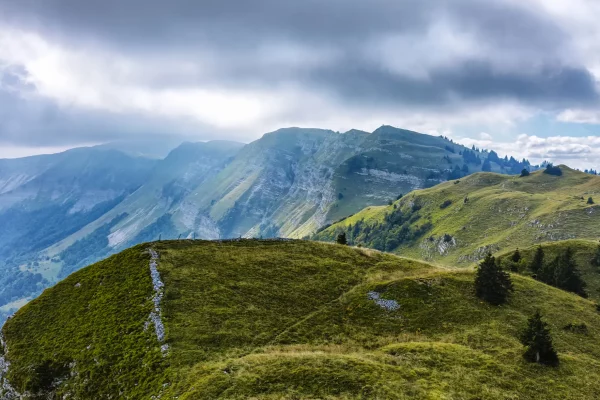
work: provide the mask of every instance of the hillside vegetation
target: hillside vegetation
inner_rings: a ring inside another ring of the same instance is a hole
[[[505,251],[542,242],[581,238],[596,239],[600,236],[600,205],[588,203],[588,199],[597,196],[600,202],[600,177],[559,166],[561,172],[560,176],[549,174],[541,170],[522,177],[487,173],[477,173],[461,179],[443,183],[431,188],[412,192],[388,206],[376,208],[370,207],[323,230],[313,237],[318,240],[335,240],[338,234],[345,232],[350,244],[360,245],[454,266],[468,266],[481,259],[489,252]]]
[[[543,250],[544,258],[544,263],[548,263],[568,249],[571,249],[573,253],[573,258],[582,277],[587,286],[586,291],[590,298],[600,303],[600,258],[596,258],[600,255],[600,242],[582,239],[573,239],[569,240],[544,243],[524,248],[518,249],[523,261],[519,266],[519,273],[526,275],[533,275],[530,265],[539,246]],[[500,252],[498,257],[504,265],[511,264],[507,262],[513,255],[515,250]]]
[[[247,240],[218,242],[184,240],[141,244],[75,273],[18,311],[2,328],[6,345],[2,359],[10,363],[4,384],[31,398],[63,397],[85,399],[113,398],[246,399],[591,399],[600,398],[600,315],[591,301],[512,273],[514,291],[505,305],[493,307],[474,296],[474,271],[438,268],[422,262],[369,250],[316,242]],[[518,334],[536,309],[540,309],[551,331],[561,364],[555,368],[525,362]],[[159,341],[155,332],[156,298],[165,332],[164,341]],[[159,276],[151,277],[151,249],[157,252]],[[568,326],[586,326],[577,331]]]

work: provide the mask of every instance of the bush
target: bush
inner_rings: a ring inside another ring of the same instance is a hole
[[[452,201],[448,199],[449,200],[445,200],[440,206],[440,209],[444,209],[451,205],[452,203]]]
[[[582,322],[580,323],[575,322],[571,322],[569,323],[562,328],[566,331],[568,331],[574,333],[583,334],[587,334],[588,332],[588,328],[586,324]]]
[[[593,198],[590,196],[589,198],[588,196],[587,204],[594,204]]]
[[[526,177],[530,175],[530,173],[525,167],[521,172],[520,177]]]

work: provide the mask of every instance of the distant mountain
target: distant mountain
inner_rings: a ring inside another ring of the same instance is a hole
[[[444,399],[597,400],[600,395],[600,340],[600,317],[594,302],[518,274],[510,274],[515,289],[505,305],[493,306],[475,296],[475,270],[458,271],[375,251],[307,241],[243,240],[216,242],[183,240],[139,245],[72,274],[18,311],[3,327],[0,351],[0,399],[208,399],[318,399],[341,400],[378,399]],[[540,310],[559,357],[559,364],[556,368],[526,361],[520,338],[530,317]]]
[[[129,142],[72,150],[61,154],[0,161],[0,224],[9,228],[0,233],[0,258],[5,272],[0,291],[0,317],[51,283],[86,265],[118,251],[144,241],[175,238],[286,237],[300,238],[311,235],[322,226],[367,207],[385,205],[402,194],[485,169],[503,173],[516,173],[529,166],[527,162],[499,158],[495,153],[468,149],[445,138],[421,134],[388,126],[383,126],[372,133],[354,130],[344,133],[318,129],[287,128],[266,134],[260,139],[247,145],[223,141],[185,143],[174,149],[163,159],[149,158],[145,151],[136,152]],[[155,148],[155,142],[139,148]]]
[[[378,249],[455,266],[467,266],[482,258],[489,252],[508,251],[542,242],[572,239],[600,239],[600,206],[594,203],[600,200],[600,177],[573,170],[562,165],[551,169],[561,175],[550,174],[545,170],[536,171],[527,176],[510,176],[491,173],[480,173],[438,185],[432,188],[412,192],[388,206],[370,207],[323,230],[313,237],[320,240],[334,240],[338,234],[345,232],[350,243]]]

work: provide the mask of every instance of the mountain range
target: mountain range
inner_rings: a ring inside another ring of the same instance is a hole
[[[158,157],[158,146],[140,146],[139,153],[131,143],[73,149],[59,154],[0,160],[0,243],[0,319],[4,318],[42,290],[80,268],[135,244],[156,239],[193,238],[213,239],[239,237],[307,237],[321,227],[369,206],[380,206],[392,201],[402,194],[436,185],[447,180],[483,170],[516,174],[523,168],[530,168],[528,162],[498,157],[496,153],[466,148],[442,137],[432,136],[386,126],[371,133],[354,130],[344,133],[315,129],[288,128],[269,133],[249,144],[220,141],[182,144],[163,158]]]

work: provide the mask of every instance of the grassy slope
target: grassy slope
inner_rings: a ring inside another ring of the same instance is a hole
[[[574,239],[570,240],[542,243],[541,246],[544,251],[545,262],[551,262],[557,255],[568,247],[572,249],[574,253],[574,258],[583,278],[587,285],[587,291],[590,298],[600,302],[600,269],[592,265],[591,261],[595,254],[598,248],[599,242],[595,241],[580,239]],[[538,245],[534,245],[526,248],[519,248],[522,257],[526,259],[528,264],[532,259]],[[512,255],[515,249],[501,252],[497,257],[501,260]],[[519,271],[524,274],[530,274],[531,270]]]
[[[588,196],[597,196],[600,191],[600,177],[585,174],[562,166],[563,176],[553,176],[537,171],[528,177],[510,176],[491,173],[478,173],[456,181],[447,182],[428,189],[413,192],[392,205],[379,210],[380,216],[373,215],[373,210],[365,210],[328,228],[314,237],[320,240],[333,240],[338,233],[347,229],[363,218],[368,226],[378,233],[365,238],[361,233],[350,237],[354,243],[361,243],[366,246],[373,246],[375,238],[389,239],[389,226],[380,226],[386,215],[399,211],[405,214],[417,213],[418,219],[409,225],[413,228],[429,221],[434,226],[420,238],[393,249],[396,253],[457,266],[468,266],[480,258],[489,250],[496,251],[535,244],[540,242],[578,238],[596,239],[600,230],[600,207],[586,204]],[[450,235],[457,243],[440,248],[441,239],[446,234]],[[414,213],[411,209],[414,202],[423,207]],[[439,206],[449,199],[453,204],[443,209]],[[468,197],[468,203],[463,202]]]
[[[160,371],[164,371],[166,365],[161,355],[156,338],[150,330],[144,330],[144,325],[152,308],[152,285],[149,273],[149,259],[140,245],[76,272],[20,309],[15,316],[6,323],[3,330],[9,349],[8,358],[12,364],[8,378],[19,392],[36,392],[40,389],[47,389],[55,379],[64,379],[69,376],[69,364],[74,363],[75,378],[67,379],[57,392],[62,395],[70,392],[75,398],[105,398],[120,392],[126,393],[133,398],[144,398],[157,391],[164,379]]]
[[[457,272],[373,251],[313,242],[242,241],[225,243],[180,241],[151,244],[161,255],[159,270],[165,283],[164,316],[171,351],[162,362],[157,343],[143,333],[151,290],[146,256],[141,245],[77,273],[19,311],[4,327],[11,363],[11,377],[16,384],[32,376],[31,369],[52,354],[61,354],[60,361],[88,360],[89,368],[99,365],[122,369],[118,382],[121,398],[147,398],[152,389],[167,381],[161,398],[200,399],[358,399],[362,398],[413,399],[592,399],[600,397],[600,317],[592,302],[536,282],[530,278],[513,275],[516,290],[508,306],[492,307],[473,297],[473,271]],[[519,330],[536,307],[541,308],[551,326],[562,364],[556,369],[527,364],[521,358],[522,349],[516,338]],[[64,383],[73,387],[94,386],[98,391],[93,395],[80,391],[79,398],[101,398],[118,384],[114,375],[95,376],[88,382],[71,378]],[[88,334],[103,344],[129,343],[103,350],[94,346],[97,364],[84,352]],[[389,312],[368,298],[368,292],[378,292],[384,299],[397,301],[399,308]],[[92,299],[103,299],[103,309],[91,317],[82,311]],[[584,334],[562,330],[568,322],[585,322],[589,330]],[[141,357],[151,361],[152,369],[145,369]]]

